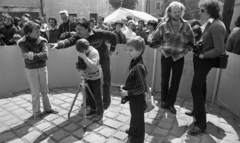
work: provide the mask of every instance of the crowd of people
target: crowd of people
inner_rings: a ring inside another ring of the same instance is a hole
[[[52,43],[50,50],[68,48],[76,45],[76,51],[78,54],[79,60],[77,65],[82,61],[86,64],[85,70],[77,66],[80,77],[88,83],[93,94],[92,97],[87,90],[87,103],[90,109],[86,116],[91,116],[96,115],[95,121],[100,121],[103,117],[104,110],[107,110],[111,104],[110,88],[111,84],[110,57],[115,50],[117,44],[126,44],[127,48],[127,52],[131,58],[126,83],[122,86],[120,94],[124,97],[128,97],[131,115],[130,128],[125,132],[129,135],[126,143],[143,143],[145,131],[144,114],[147,104],[146,96],[148,87],[146,81],[147,69],[144,63],[142,56],[145,50],[145,45],[149,45],[150,48],[160,48],[161,54],[161,108],[167,109],[172,113],[176,115],[177,111],[174,106],[178,92],[184,65],[184,57],[188,52],[193,51],[193,55],[194,73],[191,90],[193,101],[193,111],[184,114],[195,117],[194,127],[188,133],[192,135],[197,135],[204,132],[207,128],[207,123],[205,105],[207,90],[207,85],[206,81],[208,73],[212,68],[218,56],[225,54],[225,50],[239,54],[240,50],[239,39],[240,16],[236,22],[236,28],[232,31],[226,43],[228,33],[221,19],[219,2],[212,0],[204,1],[200,0],[199,4],[201,19],[205,23],[201,24],[198,20],[193,20],[191,23],[184,19],[185,6],[181,2],[175,1],[171,2],[165,11],[165,16],[158,21],[150,20],[146,22],[140,19],[137,23],[131,16],[124,17],[120,20],[108,25],[104,25],[104,17],[99,16],[96,23],[95,19],[77,18],[71,20],[66,9],[59,12],[62,22],[59,26],[56,18],[52,17],[48,19],[49,27],[45,22],[43,17],[40,17],[36,20],[32,20],[29,14],[24,14],[21,19],[17,18],[13,18],[6,13],[2,13],[3,21],[0,30],[0,41],[2,45],[8,45],[17,44],[21,49],[25,63],[26,73],[31,91],[32,96],[33,118],[40,119],[40,92],[42,96],[44,111],[47,113],[58,113],[51,105],[48,94],[48,72],[46,64],[48,57],[48,47],[47,43]],[[110,48],[106,44],[110,42]],[[101,78],[103,78],[103,84],[101,84]]]

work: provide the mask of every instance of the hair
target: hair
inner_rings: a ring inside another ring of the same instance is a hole
[[[147,24],[148,25],[152,25],[154,27],[154,31],[155,30],[158,24],[157,21],[153,20],[149,20]]]
[[[127,23],[127,25],[128,27],[130,23],[134,23],[133,24],[135,27],[135,22],[133,20],[129,20]]]
[[[145,28],[145,24],[143,20],[139,20],[138,22],[139,23],[137,24],[142,23]]]
[[[98,18],[102,20],[103,21],[104,21],[104,17],[102,16],[98,16]]]
[[[32,19],[29,13],[25,13],[23,16],[28,18],[30,21]]]
[[[18,17],[14,17],[14,24],[15,26],[19,26],[18,23],[18,22],[22,20]]]
[[[40,29],[40,25],[39,25],[36,23],[32,21],[28,21],[30,22],[26,22],[24,25],[23,30],[25,35],[29,35],[27,34],[32,33],[33,29]]]
[[[91,27],[90,26],[89,21],[85,20],[87,21],[83,20],[82,21],[76,22],[76,27],[78,25],[85,28],[86,29],[88,29],[88,31],[91,31]]]
[[[127,21],[133,20],[132,16],[129,15],[126,17]]]
[[[198,5],[200,6],[198,7],[204,7],[207,11],[207,12],[210,16],[211,18],[215,19],[219,19],[221,17],[220,12],[220,2],[216,0],[200,0]]]
[[[235,26],[238,27],[240,27],[240,17],[239,15],[235,22]]]
[[[194,19],[190,22],[191,27],[195,27],[193,26],[197,25],[201,26],[201,24],[198,20]]]
[[[12,24],[14,24],[14,22],[13,18],[9,15],[7,15],[4,19],[4,20],[7,19],[11,20]]]
[[[53,20],[57,26],[57,19],[54,17],[50,17],[48,20],[49,23],[51,19],[52,20]]]
[[[87,50],[89,49],[90,43],[85,39],[79,39],[76,43],[76,49],[77,51],[82,53]]]
[[[139,57],[137,58],[141,64],[143,64],[145,68],[147,74],[147,69],[144,63],[142,56],[144,54],[145,48],[145,43],[143,38],[139,36],[136,36],[131,38],[127,41],[126,46],[135,48],[137,51],[141,51],[141,53]],[[132,64],[133,59],[130,63],[129,67],[129,71],[133,66],[135,66],[133,62]],[[136,62],[135,64],[137,64]]]
[[[177,1],[172,1],[174,2],[171,2],[165,10],[164,19],[169,19],[170,17],[169,12],[171,12],[171,8],[175,6],[179,6],[181,8],[182,12],[182,15],[181,16],[182,18],[185,12],[186,8],[182,3]]]
[[[40,20],[36,19],[32,22],[34,22],[40,26],[41,26],[41,24]]]
[[[197,37],[196,35],[195,40],[196,42],[199,41],[202,35],[202,31],[200,25],[194,25],[192,28],[193,32],[197,34]]]
[[[122,25],[120,26],[123,27],[123,25],[122,21],[118,20],[113,24],[116,26],[118,24]]]

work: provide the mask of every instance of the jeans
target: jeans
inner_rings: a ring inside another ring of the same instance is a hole
[[[110,58],[109,56],[107,57],[101,57],[100,60],[100,64],[102,69],[103,75],[103,106],[106,107],[110,106],[111,100],[110,92],[111,80],[110,64]]]
[[[46,65],[45,67],[34,69],[27,69],[26,67],[26,73],[30,88],[32,96],[32,107],[33,113],[34,115],[39,114],[41,113],[40,108],[40,92],[42,96],[42,99],[44,111],[50,111],[52,108],[52,106],[49,99],[48,90],[48,71]]]
[[[207,76],[209,72],[214,64],[215,60],[215,58],[209,59],[200,59],[199,57],[195,56],[194,57],[194,73],[191,90],[193,99],[193,102],[194,116],[196,120],[194,124],[195,126],[205,130],[207,128],[206,117],[205,105],[206,95],[206,82]]]
[[[98,80],[87,80],[86,82],[88,85],[93,95],[94,96],[90,95],[89,89],[87,87],[86,90],[86,95],[88,96],[86,96],[88,100],[90,107],[91,110],[97,111],[98,116],[99,115],[103,115],[103,108],[101,87],[101,79],[96,79]]]
[[[145,96],[144,94],[141,95],[129,96],[129,102],[131,117],[129,132],[129,139],[131,143],[144,143],[145,131],[144,114],[145,106],[143,105],[146,105]]]
[[[165,104],[167,107],[174,106],[176,99],[182,74],[184,65],[184,57],[176,61],[173,61],[172,57],[165,58],[162,54],[161,61],[161,79],[162,77],[161,84],[161,100],[166,103]],[[171,85],[169,89],[169,80],[171,73],[171,69],[172,71]]]

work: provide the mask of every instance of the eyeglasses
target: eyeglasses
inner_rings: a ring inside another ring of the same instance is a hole
[[[201,9],[201,13],[204,13],[206,11],[203,9]]]

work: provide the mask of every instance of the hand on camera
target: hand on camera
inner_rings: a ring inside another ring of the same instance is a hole
[[[78,56],[84,60],[85,58],[86,60],[86,56],[85,53],[78,52]]]

